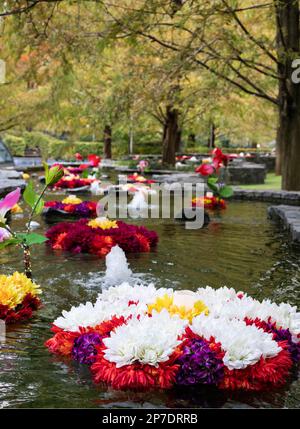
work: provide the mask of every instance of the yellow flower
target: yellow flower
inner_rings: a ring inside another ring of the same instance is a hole
[[[23,209],[17,204],[13,206],[11,210],[11,213],[16,214],[23,213]]]
[[[178,315],[182,319],[188,319],[191,324],[193,318],[204,312],[205,316],[209,314],[209,311],[205,304],[200,300],[195,302],[192,308],[188,308],[184,305],[180,306],[174,305],[173,300],[174,302],[174,297],[166,294],[162,297],[157,298],[154,304],[148,305],[148,312],[151,314],[153,310],[160,312],[166,308],[171,315]]]
[[[78,204],[82,203],[82,200],[74,195],[70,195],[62,201],[62,203],[67,204]]]
[[[9,276],[4,275],[0,275],[0,304],[5,305],[12,309],[23,302],[24,299],[27,294],[32,294],[30,295],[35,296],[42,293],[40,286],[35,284],[22,273],[15,272],[13,275]]]
[[[30,179],[30,175],[26,173],[23,173],[22,178],[23,176],[23,180],[29,180]]]
[[[88,225],[89,226],[92,228],[99,228],[103,229],[118,228],[117,221],[112,221],[108,219],[105,217],[100,217],[95,219],[94,219],[89,222]]]

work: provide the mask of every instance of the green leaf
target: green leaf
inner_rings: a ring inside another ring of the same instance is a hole
[[[25,233],[20,233],[16,235],[19,238],[29,246],[36,244],[41,244],[48,240],[49,239],[40,234],[34,233],[27,234]]]
[[[21,243],[22,241],[22,240],[15,238],[11,238],[13,239],[8,239],[3,241],[3,242],[0,243],[0,250],[1,250],[6,247],[10,245],[16,245]]]
[[[26,203],[33,209],[39,197],[39,195],[35,192],[32,181],[30,181],[27,186],[23,194],[23,197]],[[44,205],[44,201],[42,200],[40,200],[35,209],[35,214],[39,214],[42,212]]]
[[[50,170],[48,166],[45,162],[44,164],[45,172],[45,182],[47,186],[52,186],[62,178],[64,174],[64,170],[60,167],[62,166],[56,166],[50,168]]]
[[[218,181],[218,178],[214,177],[209,177],[207,181],[207,184],[208,186],[213,192],[218,193],[219,191],[218,186],[216,185]]]
[[[36,194],[33,188],[33,185],[32,181],[30,181],[27,186],[23,194],[23,197],[26,203],[27,203],[32,209],[34,205],[36,200]]]
[[[223,198],[228,198],[232,196],[233,194],[233,189],[229,186],[225,186],[219,190],[219,195]]]
[[[217,183],[218,182],[218,178],[216,177],[209,177],[208,179],[208,183],[213,184],[213,185]]]
[[[88,170],[86,170],[88,169],[84,170],[82,174],[82,178],[88,178],[89,174]]]

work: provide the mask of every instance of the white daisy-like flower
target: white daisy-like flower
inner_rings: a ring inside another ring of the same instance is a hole
[[[218,289],[208,287],[198,289],[197,294],[202,301],[207,305],[210,311],[210,315],[216,318],[222,317],[231,320],[235,319],[242,320],[246,317],[253,319],[258,318],[266,322],[270,319],[272,323],[276,323],[277,328],[289,329],[295,342],[299,342],[300,326],[300,314],[295,306],[285,303],[276,304],[267,299],[260,302],[244,293],[237,292],[232,288],[223,287]]]
[[[240,320],[229,320],[226,318],[219,318],[217,319],[212,316],[199,315],[193,319],[191,327],[192,331],[198,335],[203,337],[208,340],[213,336],[216,341],[221,343],[222,348],[225,353],[223,360],[226,367],[230,369],[242,369],[254,364],[262,357],[269,358],[277,355],[281,350],[277,343],[272,339],[272,335],[267,333],[253,325],[248,327],[246,323]]]
[[[152,317],[144,316],[129,320],[127,324],[119,327],[112,333],[110,338],[106,338],[103,342],[107,348],[104,355],[107,360],[116,363],[117,368],[137,362],[156,366],[161,362],[166,362],[175,349],[181,342],[178,338],[182,335],[188,322],[176,316],[172,318],[166,309],[158,313],[153,311]]]
[[[111,287],[103,291],[97,298],[97,302],[107,302],[113,304],[118,304],[122,302],[127,304],[131,301],[136,302],[147,304],[153,303],[157,298],[166,294],[172,294],[174,290],[170,289],[162,288],[156,289],[154,284],[144,285],[137,284],[132,286],[128,282],[124,282],[117,286]]]
[[[207,305],[219,303],[220,304],[226,303],[232,300],[237,298],[238,294],[242,293],[240,292],[236,292],[233,288],[229,288],[225,286],[217,289],[213,289],[212,287],[208,286],[204,287],[206,288],[199,288],[196,293],[199,297],[200,300],[204,301]]]
[[[81,304],[77,307],[73,307],[68,311],[62,311],[62,316],[57,318],[54,322],[54,325],[66,331],[77,331],[79,327],[91,327],[95,326],[103,321],[103,315],[100,311],[96,311],[94,306],[90,301],[85,304]]]

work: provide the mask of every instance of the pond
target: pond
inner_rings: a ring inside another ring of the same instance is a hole
[[[106,262],[91,255],[72,255],[64,253],[54,253],[44,245],[33,250],[34,279],[43,289],[43,307],[29,324],[8,326],[6,343],[0,347],[0,407],[74,407],[82,408],[113,407],[197,407],[298,407],[300,403],[300,384],[295,373],[286,387],[268,393],[224,393],[209,389],[177,389],[167,392],[148,392],[144,393],[120,392],[93,384],[89,370],[81,365],[53,357],[44,346],[44,342],[51,336],[50,325],[60,314],[62,310],[86,301],[93,301],[101,290]],[[267,219],[267,205],[263,203],[230,202],[227,210],[218,215],[214,215],[209,226],[201,230],[185,230],[183,225],[171,219],[134,221],[158,232],[160,241],[156,251],[136,256],[129,255],[130,268],[145,282],[152,281],[161,286],[195,290],[199,287],[209,285],[216,288],[225,285],[244,291],[259,299],[267,297],[277,302],[287,301],[300,307],[300,249],[288,244],[287,236]],[[19,252],[12,248],[0,253],[1,272],[7,274],[22,269]],[[20,226],[25,220],[16,218],[15,224]],[[48,226],[42,221],[42,231]]]

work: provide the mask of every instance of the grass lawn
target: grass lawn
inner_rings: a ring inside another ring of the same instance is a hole
[[[241,189],[256,190],[280,190],[281,188],[281,176],[277,176],[273,173],[268,173],[264,184],[250,185],[240,185],[237,187]]]

